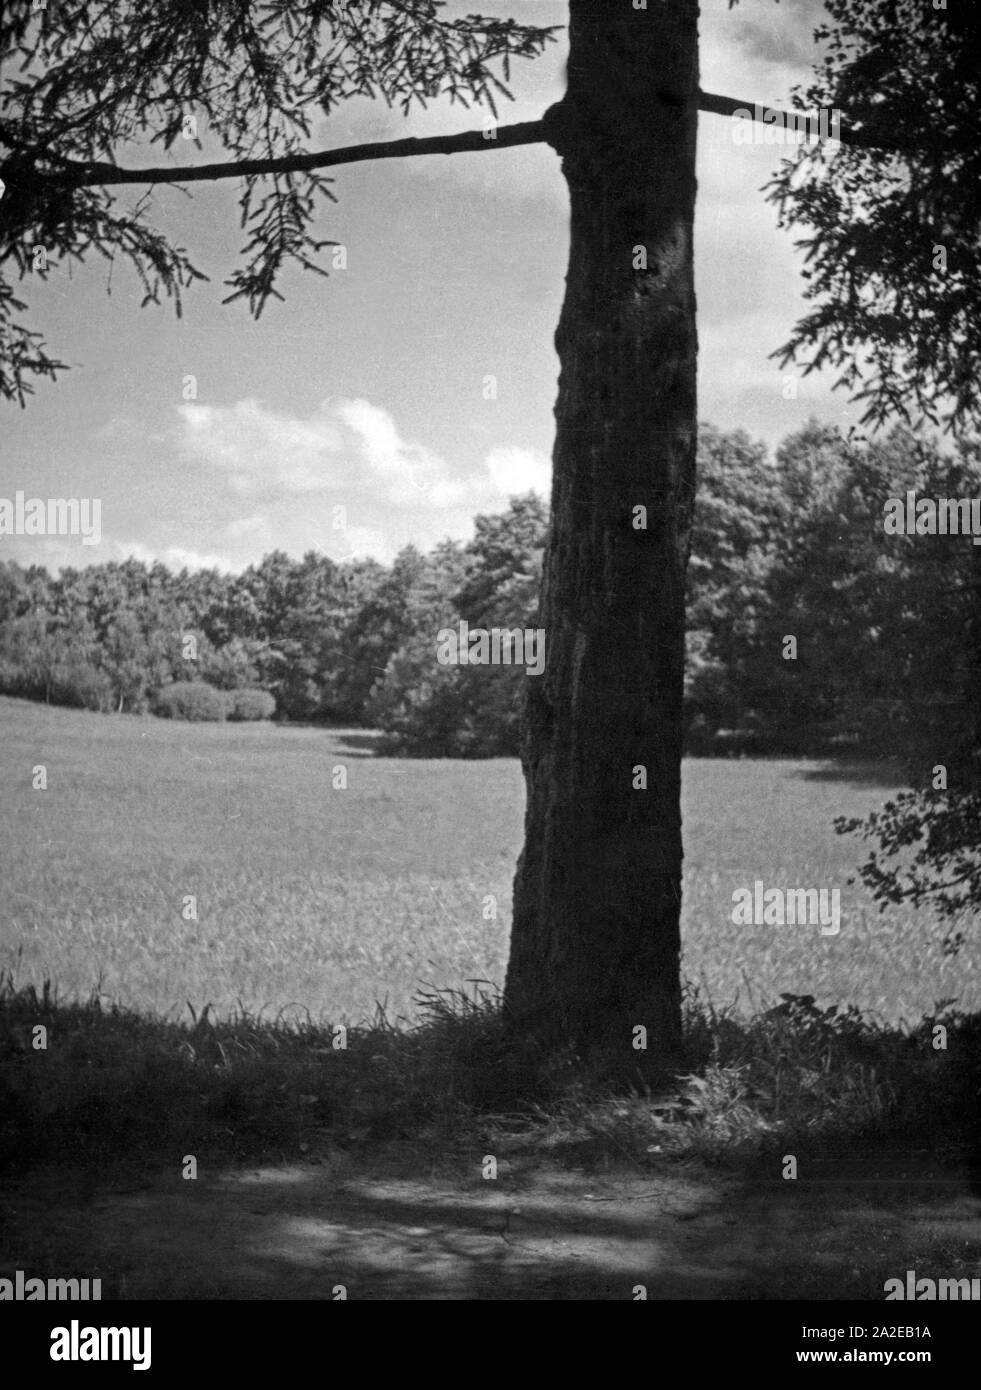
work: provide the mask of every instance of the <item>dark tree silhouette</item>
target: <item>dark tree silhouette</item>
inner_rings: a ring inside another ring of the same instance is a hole
[[[541,611],[548,652],[545,676],[528,679],[523,761],[528,789],[525,844],[516,879],[506,1001],[520,1032],[530,1040],[629,1057],[633,1026],[644,1025],[665,1063],[680,1046],[679,924],[682,857],[680,798],[686,568],[690,542],[696,440],[696,341],[693,259],[697,106],[697,5],[691,0],[651,13],[584,0],[571,0],[568,93],[546,116],[550,139],[562,157],[573,217],[566,295],[555,341],[560,360],[550,539],[546,555]]]
[[[784,165],[769,187],[786,225],[806,227],[807,295],[816,305],[796,326],[782,354],[806,360],[807,370],[825,364],[840,369],[840,379],[866,407],[864,422],[883,423],[889,418],[923,419],[965,431],[981,427],[981,260],[978,255],[981,226],[981,84],[977,59],[981,40],[981,9],[955,0],[941,8],[910,0],[825,0],[829,18],[816,32],[825,50],[810,87],[794,96],[810,109],[831,106],[847,111],[852,139],[835,155],[823,144],[811,144]]]
[[[843,150],[829,168],[824,148],[812,147],[774,179],[770,191],[786,223],[808,229],[803,241],[811,268],[809,295],[817,305],[797,326],[783,352],[809,355],[812,367],[827,361],[866,406],[864,419],[880,425],[889,415],[947,426],[963,450],[977,458],[981,425],[981,152],[981,78],[978,65],[981,9],[952,0],[941,9],[908,0],[827,0],[828,22],[818,30],[826,53],[803,99],[809,104],[831,103],[847,109],[863,142]],[[915,785],[863,822],[841,819],[842,832],[861,830],[874,846],[860,873],[883,907],[903,901],[933,903],[950,925],[945,948],[955,951],[963,938],[955,923],[981,908],[981,546],[972,551],[973,616],[961,638],[974,679],[929,760],[937,770],[923,782],[918,768],[909,769]]]

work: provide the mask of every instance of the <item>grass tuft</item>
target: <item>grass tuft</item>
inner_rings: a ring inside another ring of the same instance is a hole
[[[581,1165],[628,1163],[646,1170],[668,1161],[700,1160],[715,1165],[751,1165],[806,1143],[809,1154],[846,1143],[881,1144],[900,1134],[905,1146],[928,1148],[942,1158],[974,1160],[981,1058],[981,1016],[937,1011],[909,1030],[876,1022],[853,1010],[819,1009],[811,996],[789,996],[747,1021],[711,1007],[691,988],[685,1005],[688,1068],[657,1094],[642,1086],[600,1087],[577,1079],[574,1068],[533,1070],[509,1046],[498,993],[484,981],[472,981],[472,992],[429,988],[417,1000],[422,1022],[406,1025],[390,1021],[381,1005],[371,1021],[344,1031],[300,1017],[211,1019],[208,1007],[180,1023],[106,1005],[95,995],[85,1003],[60,1002],[49,982],[18,987],[9,972],[0,979],[0,1165],[19,1172],[43,1162],[101,1166],[138,1161],[145,1167],[168,1166],[188,1153],[215,1162],[291,1161],[408,1140],[443,1156],[489,1142],[499,1151]],[[947,1029],[945,1051],[934,1046],[938,1024]]]

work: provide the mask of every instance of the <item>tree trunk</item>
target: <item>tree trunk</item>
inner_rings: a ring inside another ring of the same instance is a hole
[[[571,245],[566,294],[555,341],[560,360],[551,513],[539,622],[545,631],[546,672],[527,677],[522,759],[527,787],[525,843],[515,878],[512,942],[505,992],[506,1016],[518,1039],[545,1052],[571,1047],[580,1057],[639,1062],[643,1025],[650,1059],[670,1066],[680,1047],[681,766],[685,575],[690,542],[697,422],[693,232],[697,106],[697,4],[692,0],[651,0],[648,10],[636,9],[624,0],[570,0],[570,49],[567,95],[545,115],[550,142],[561,155],[571,200]]]

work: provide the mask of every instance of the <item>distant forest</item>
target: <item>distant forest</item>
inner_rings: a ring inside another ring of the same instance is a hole
[[[43,567],[0,563],[0,693],[107,712],[162,713],[184,717],[254,717],[356,723],[384,730],[390,750],[425,756],[501,756],[518,752],[522,667],[440,666],[435,659],[437,631],[448,626],[534,628],[547,520],[546,504],[531,493],[513,498],[503,514],[478,516],[471,542],[444,541],[426,555],[409,545],[387,567],[373,560],[337,562],[312,551],[298,561],[276,551],[238,575],[169,569],[132,560],[49,574]],[[835,429],[812,422],[783,442],[774,457],[745,434],[703,426],[699,441],[699,486],[688,588],[687,745],[690,754],[859,752],[937,758],[973,716],[972,596],[981,568],[981,549],[964,536],[890,535],[883,529],[884,507],[890,496],[978,497],[981,483],[977,443],[951,451],[899,427],[876,441],[849,442]],[[221,699],[182,699],[181,682],[230,693]],[[231,691],[271,695],[238,700]]]

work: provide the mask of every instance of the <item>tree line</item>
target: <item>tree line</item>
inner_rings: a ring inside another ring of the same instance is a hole
[[[845,439],[838,430],[813,421],[783,441],[773,456],[744,432],[700,429],[693,551],[688,578],[684,729],[689,753],[819,753],[839,750],[942,761],[973,719],[970,632],[975,550],[966,536],[889,534],[883,520],[889,498],[979,496],[981,480],[977,446],[961,443],[953,452],[900,426],[872,441]],[[222,702],[181,698],[181,682],[226,692],[265,691],[272,699],[239,704],[283,719],[359,723],[384,730],[388,749],[418,756],[501,756],[518,754],[523,669],[518,666],[442,666],[435,659],[437,632],[465,620],[472,628],[534,628],[549,515],[541,497],[513,496],[505,513],[477,516],[470,542],[443,541],[426,554],[409,545],[387,566],[370,559],[337,562],[311,551],[298,561],[277,550],[238,574],[170,569],[132,559],[50,574],[42,567],[0,563],[0,693],[96,710],[214,718]]]

